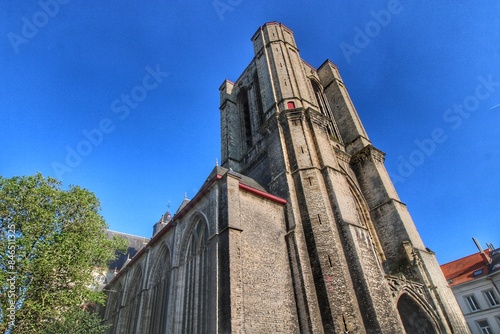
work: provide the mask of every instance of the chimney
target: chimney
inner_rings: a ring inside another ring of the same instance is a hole
[[[476,245],[476,246],[481,254],[482,257],[486,265],[489,265],[491,262],[491,260],[483,250],[479,243],[477,239],[473,237],[472,239]]]

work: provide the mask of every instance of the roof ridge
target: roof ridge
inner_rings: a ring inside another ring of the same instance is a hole
[[[480,255],[481,253],[479,250],[478,252],[468,255],[464,256],[460,258],[446,263],[441,265],[441,267],[445,266],[450,265],[459,261],[461,261],[467,258],[474,257],[472,256]],[[488,250],[487,248],[484,252],[489,254],[490,252],[489,248]]]

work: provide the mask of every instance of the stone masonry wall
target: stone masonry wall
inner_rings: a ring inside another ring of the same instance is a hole
[[[242,305],[245,320],[244,327],[246,333],[298,333],[298,326],[296,308],[285,239],[286,232],[283,206],[255,196],[244,191],[240,191],[241,225],[243,229],[241,233],[241,251],[243,299]]]

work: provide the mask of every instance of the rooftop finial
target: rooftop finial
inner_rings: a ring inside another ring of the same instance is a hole
[[[217,157],[216,160],[216,166],[219,166]]]
[[[184,199],[188,199],[187,194],[187,192],[185,192],[184,197]]]

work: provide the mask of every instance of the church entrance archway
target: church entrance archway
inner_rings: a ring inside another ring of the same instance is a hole
[[[401,319],[405,328],[406,334],[439,334],[439,333],[430,317],[417,302],[406,293],[404,293],[399,299],[397,304],[397,308]]]

